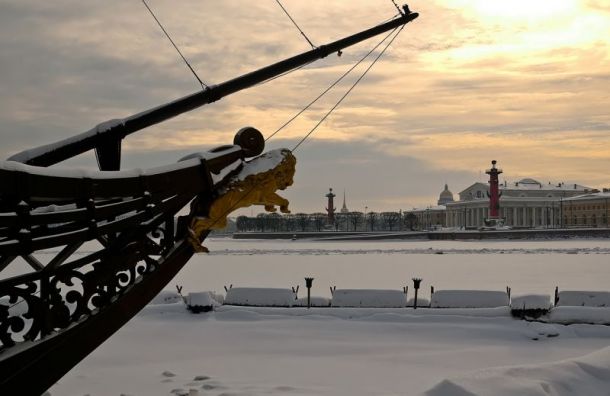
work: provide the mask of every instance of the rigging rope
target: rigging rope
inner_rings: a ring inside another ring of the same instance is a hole
[[[202,81],[182,53],[163,26],[147,3],[146,4],[146,0],[142,0],[142,2],[163,32],[168,39],[181,57],[185,63],[202,87],[209,88],[209,86]]]
[[[322,118],[303,138],[299,141],[291,151],[294,152],[322,123],[341,103],[364,77],[372,67],[380,58],[392,43],[396,39],[406,25],[402,25],[396,33],[372,62],[363,73],[345,93],[339,100]]]
[[[396,0],[391,0],[393,4],[401,15],[403,14],[403,12],[400,8],[395,1]]]
[[[331,89],[365,59],[386,40],[395,32],[396,33],[376,57],[363,73],[340,99],[308,133],[305,137],[301,139],[295,147],[290,151],[294,152],[340,104],[363,78],[389,47],[405,27],[405,24],[399,28],[395,28],[377,44],[362,58],[321,94],[303,109],[277,130],[264,141],[267,141],[302,113]],[[255,187],[253,186],[221,215],[213,221],[210,227],[212,227],[234,210],[238,205],[241,202],[254,191]],[[260,83],[264,83],[273,80],[273,78]],[[288,71],[282,75],[284,75],[292,71]]]
[[[291,118],[265,139],[266,142],[287,126],[299,116],[308,109],[327,93],[350,73],[374,51],[389,37],[397,30],[394,29],[372,48],[372,49],[353,65],[341,76],[319,95]]]
[[[297,29],[298,29],[302,36],[303,36],[313,49],[317,48],[314,45],[311,41],[305,34],[295,21],[284,7],[279,0],[276,0],[277,3],[292,22]]]
[[[291,151],[294,152],[317,128],[347,96],[354,88],[359,83],[372,67],[380,58],[398,36],[405,26],[403,25],[382,50],[352,86],[323,118],[318,123]],[[253,186],[229,208],[220,216],[214,220],[210,227],[212,227],[234,210],[238,205],[241,202],[254,191],[255,187]],[[371,53],[391,35],[399,28],[395,28],[379,43],[368,53]],[[364,58],[358,62],[359,64]],[[353,70],[352,67],[349,71]]]

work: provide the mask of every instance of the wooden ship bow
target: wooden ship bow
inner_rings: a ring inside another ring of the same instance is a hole
[[[290,150],[283,149],[264,152],[264,137],[254,127],[245,127],[236,133],[232,143],[206,152],[192,154],[173,164],[145,170],[120,170],[122,140],[132,133],[260,83],[381,33],[397,28],[418,17],[405,8],[405,12],[388,22],[159,106],[125,118],[105,122],[84,133],[62,141],[21,152],[0,163],[0,374],[0,395],[40,395],[126,323],[163,289],[197,251],[205,251],[201,243],[211,230],[223,227],[230,212],[240,207],[263,204],[266,210],[288,212],[288,202],[277,193],[292,184],[296,161]],[[59,170],[50,166],[94,149],[100,171]],[[29,268],[29,272],[20,268],[20,275],[6,276],[7,270],[19,265]],[[188,214],[179,216],[180,210],[189,207]]]

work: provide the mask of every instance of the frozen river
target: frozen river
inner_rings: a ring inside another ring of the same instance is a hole
[[[379,241],[361,242],[238,240],[217,238],[205,241],[212,254],[199,254],[191,260],[169,286],[182,285],[185,291],[211,290],[222,291],[225,285],[256,287],[290,287],[300,284],[303,291],[305,275],[315,277],[312,294],[330,297],[329,287],[346,288],[376,288],[399,289],[412,284],[411,277],[423,277],[423,296],[427,296],[431,284],[437,289],[476,289],[503,290],[510,285],[514,294],[531,293],[553,293],[556,285],[562,290],[607,290],[610,277],[610,239],[591,239],[547,241]]]
[[[445,396],[468,395],[558,395],[562,396],[607,395],[610,384],[610,327],[601,325],[565,325],[530,322],[511,318],[508,308],[481,310],[318,308],[257,308],[224,306],[211,313],[192,315],[181,304],[150,305],[50,389],[51,396],[114,395],[150,396],[253,395],[408,395]],[[423,297],[427,297],[431,283],[437,289],[503,289],[510,284],[514,294],[533,292],[551,294],[556,284],[562,289],[609,290],[610,270],[610,240],[443,242],[430,241],[354,242],[271,241],[213,239],[206,242],[212,253],[196,255],[167,287],[181,284],[186,292],[213,290],[224,292],[222,285],[273,287],[291,287],[300,283],[303,296],[303,276],[315,276],[313,295],[329,296],[331,284],[341,288],[382,288],[401,289],[413,276],[424,277]],[[596,308],[606,313],[610,308]]]

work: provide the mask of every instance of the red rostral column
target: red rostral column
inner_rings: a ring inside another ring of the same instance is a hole
[[[335,215],[334,198],[336,195],[332,192],[332,188],[329,188],[329,193],[325,195],[328,199],[328,206],[326,210],[328,214],[328,223],[330,224],[334,224],[335,222]]]
[[[486,170],[486,174],[490,175],[489,181],[490,187],[488,195],[490,199],[489,214],[489,219],[499,219],[499,210],[500,206],[499,201],[500,194],[499,193],[499,184],[498,175],[502,173],[502,170],[496,168],[497,160],[491,160],[492,165],[491,169]]]

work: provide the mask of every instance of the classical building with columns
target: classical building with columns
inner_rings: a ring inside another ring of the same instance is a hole
[[[553,184],[549,183],[545,184],[531,178],[527,178],[516,182],[509,183],[505,181],[499,185],[499,217],[504,219],[504,224],[513,228],[547,228],[561,227],[564,223],[563,201],[569,198],[597,191],[585,186],[563,183]],[[477,228],[485,225],[485,219],[489,218],[489,185],[478,181],[459,193],[459,201],[446,204],[446,227]]]

